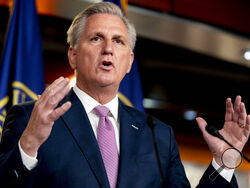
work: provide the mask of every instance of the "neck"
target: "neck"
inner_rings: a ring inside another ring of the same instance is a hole
[[[114,88],[114,86],[96,87],[86,87],[86,84],[83,88],[83,86],[79,84],[77,84],[77,87],[84,91],[86,93],[97,101],[101,104],[105,104],[109,102],[113,99],[114,99],[118,92],[118,88]]]

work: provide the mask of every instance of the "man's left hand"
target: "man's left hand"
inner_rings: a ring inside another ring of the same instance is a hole
[[[225,122],[223,127],[219,132],[224,138],[236,148],[240,151],[242,151],[244,146],[248,140],[250,132],[250,115],[247,115],[246,109],[244,104],[241,100],[241,96],[237,96],[235,100],[234,105],[232,103],[231,98],[227,98],[226,103]],[[221,156],[226,149],[227,149],[231,147],[222,140],[216,137],[211,135],[206,131],[205,127],[207,126],[207,122],[202,118],[197,116],[196,120],[200,129],[201,129],[204,138],[208,145],[210,150],[213,154],[214,158],[218,165],[222,166]],[[232,159],[232,161],[236,161],[238,159]]]

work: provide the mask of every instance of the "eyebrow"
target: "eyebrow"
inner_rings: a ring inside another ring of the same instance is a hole
[[[99,36],[104,37],[105,35],[101,32],[96,32],[89,34],[88,37],[97,36]],[[121,39],[126,40],[126,37],[123,35],[119,34],[115,34],[111,37],[113,38],[117,38]]]
[[[91,33],[86,36],[89,38],[90,38],[94,36],[104,36],[104,34],[100,32],[93,32],[95,33]]]
[[[111,38],[120,39],[121,39],[125,40],[126,38],[124,36],[120,35],[115,35]]]

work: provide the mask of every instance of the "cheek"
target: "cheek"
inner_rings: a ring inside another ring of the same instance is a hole
[[[95,63],[97,58],[97,54],[96,51],[90,50],[83,50],[85,51],[80,51],[79,53],[79,57],[77,62],[78,66],[78,67],[87,68],[87,69],[91,67]]]
[[[132,67],[133,61],[132,63],[130,58],[128,64],[127,69],[127,73],[129,73]]]
[[[125,60],[127,61],[123,61],[121,65],[123,67],[120,67],[120,73],[122,77],[126,75],[128,72],[129,74],[130,69],[130,65],[129,60]]]
[[[88,60],[88,63],[96,63],[97,59],[98,61],[99,55],[101,50],[99,48],[95,48],[91,47],[93,48],[88,48],[88,49],[84,51],[86,52],[82,55],[84,59],[85,58],[87,62]]]
[[[123,61],[123,67],[124,65],[123,70],[126,74],[127,73],[130,71],[130,68],[132,64],[131,62],[131,58],[130,55],[126,54],[123,56],[124,63]]]

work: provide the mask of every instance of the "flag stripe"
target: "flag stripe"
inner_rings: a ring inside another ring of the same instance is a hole
[[[3,125],[7,110],[14,104],[17,104],[26,101],[37,99],[37,94],[41,94],[45,87],[44,80],[43,64],[42,53],[40,29],[39,21],[34,0],[15,0],[13,10],[10,19],[4,46],[3,55],[1,59],[0,70],[0,127],[4,126]],[[1,135],[2,128],[1,127],[0,133]]]

